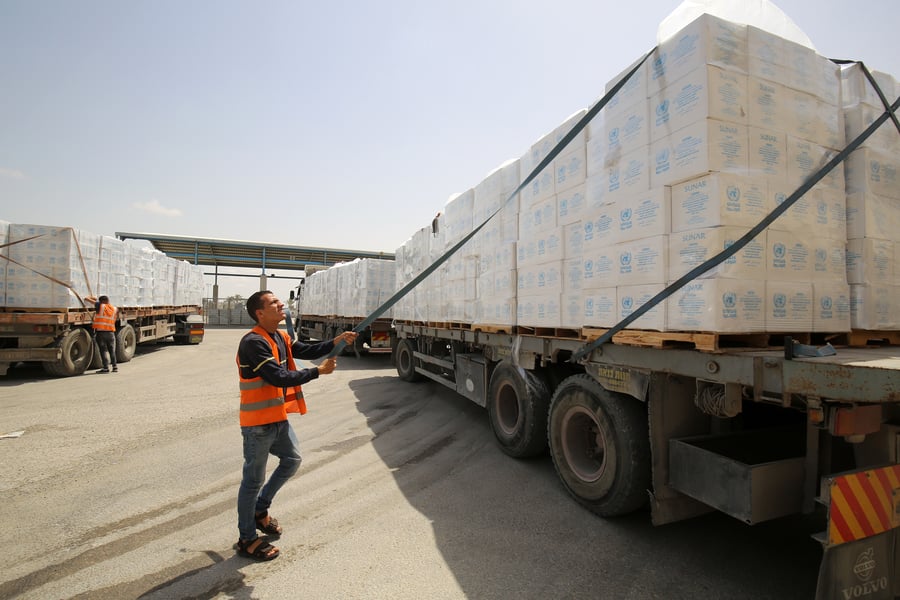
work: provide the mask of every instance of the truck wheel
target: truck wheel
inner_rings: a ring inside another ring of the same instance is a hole
[[[136,335],[134,329],[130,324],[126,324],[116,332],[116,357],[117,363],[125,363],[130,361],[134,356],[136,348]]]
[[[82,328],[75,328],[66,332],[57,344],[61,352],[61,357],[56,361],[49,361],[42,363],[45,371],[50,375],[60,377],[79,375],[83,373],[91,362],[93,357],[93,341],[87,330]]]
[[[491,376],[487,402],[488,415],[495,436],[502,450],[508,455],[518,458],[537,456],[545,451],[547,446],[546,432],[550,394],[546,385],[535,373],[506,362],[501,362],[495,368]]]
[[[87,369],[98,369],[102,368],[102,359],[99,348],[99,343],[98,345],[95,340],[92,346],[92,358],[90,363]]]
[[[415,371],[415,367],[416,361],[414,355],[416,348],[415,343],[407,339],[400,339],[397,344],[396,351],[396,366],[399,377],[403,380],[409,382],[415,382],[420,381],[424,378],[421,374]]]
[[[578,502],[593,512],[604,517],[620,516],[636,511],[647,504],[651,479],[648,419],[644,405],[631,397],[607,391],[589,375],[579,374],[565,379],[552,396],[548,428],[549,445],[556,470],[565,487]]]

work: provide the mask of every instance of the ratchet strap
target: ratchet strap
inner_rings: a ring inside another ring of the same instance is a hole
[[[489,221],[515,198],[517,194],[534,180],[586,126],[615,95],[634,74],[653,52],[655,48],[643,56],[626,75],[622,78],[576,122],[571,129],[533,170],[528,176],[524,178],[503,204],[483,222],[455,244],[434,262],[377,308],[367,317],[353,328],[356,333],[360,333],[423,280],[431,274],[484,227]],[[336,356],[346,344],[342,340],[335,347],[328,357]]]

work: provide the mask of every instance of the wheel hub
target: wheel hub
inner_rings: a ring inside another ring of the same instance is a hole
[[[561,444],[567,462],[578,477],[587,482],[593,482],[600,479],[606,467],[606,442],[599,424],[594,415],[590,412],[581,407],[576,407],[567,412],[563,418]]]

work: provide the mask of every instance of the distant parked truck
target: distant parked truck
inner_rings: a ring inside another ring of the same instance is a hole
[[[332,339],[341,332],[355,329],[371,313],[394,293],[395,277],[395,261],[378,259],[359,259],[348,263],[338,264],[331,268],[313,273],[302,281],[293,297],[292,307],[297,317],[295,328],[300,339],[325,340]],[[354,346],[344,347],[345,354],[373,351],[390,352],[391,318],[387,316],[374,321],[360,333]]]
[[[56,376],[79,375],[93,365],[99,366],[100,360],[92,336],[94,304],[83,299],[90,296],[107,295],[118,310],[116,326],[116,362],[127,362],[133,357],[138,344],[170,339],[178,343],[197,344],[203,340],[204,324],[200,302],[203,289],[202,270],[188,263],[174,260],[155,250],[134,246],[117,239],[86,232],[74,228],[0,222],[0,276],[3,282],[0,311],[0,375],[5,375],[11,365],[22,362],[40,362],[47,373]]]

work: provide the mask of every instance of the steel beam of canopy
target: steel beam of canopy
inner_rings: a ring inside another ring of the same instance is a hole
[[[117,232],[116,237],[121,240],[132,239],[149,241],[154,248],[173,258],[190,262],[197,265],[207,265],[220,267],[259,268],[263,274],[268,269],[305,270],[306,265],[329,266],[341,262],[348,262],[358,258],[370,258],[392,260],[396,257],[393,253],[356,250],[272,244],[261,242],[130,232]]]

